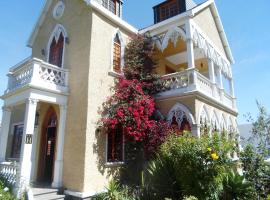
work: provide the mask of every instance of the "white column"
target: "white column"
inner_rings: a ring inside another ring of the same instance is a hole
[[[19,188],[23,190],[25,186],[28,186],[30,182],[30,178],[32,169],[32,162],[31,158],[32,152],[32,147],[34,131],[35,121],[37,102],[37,100],[33,99],[27,99],[26,104],[25,116],[24,121],[24,127],[22,143],[21,149],[20,164],[21,162],[20,177],[20,183]]]
[[[2,110],[3,110],[2,123],[1,131],[0,136],[0,162],[5,161],[6,151],[8,139],[9,129],[10,125],[11,113],[11,109],[7,107],[3,107]]]
[[[191,39],[187,39],[186,43],[187,47],[188,64],[188,66],[189,69],[195,68],[194,52],[193,43],[193,41]]]
[[[230,82],[230,88],[231,96],[234,97],[235,97],[234,86],[233,80],[231,77]]]
[[[208,63],[209,77],[213,84],[217,83],[216,82],[215,73],[214,62],[210,59],[208,59]]]
[[[60,116],[59,123],[58,127],[59,127],[58,133],[57,144],[57,151],[54,169],[54,176],[53,180],[52,187],[57,188],[62,187],[63,185],[63,154],[64,146],[65,132],[66,118],[67,106],[65,105],[60,105]]]
[[[196,137],[200,138],[201,134],[200,136],[200,124],[196,124],[192,125],[192,135]]]
[[[191,19],[187,20],[185,24],[186,34],[186,42],[187,50],[188,64],[188,68],[190,69],[195,68],[194,51],[193,42],[192,37],[193,39],[192,31],[191,20],[189,20]]]
[[[223,86],[222,74],[220,66],[218,69],[218,76],[220,89],[221,89],[225,88]]]

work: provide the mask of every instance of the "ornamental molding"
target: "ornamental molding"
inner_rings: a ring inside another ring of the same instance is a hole
[[[194,24],[192,24],[192,39],[194,43],[194,45],[203,50],[204,55],[208,58],[212,60],[221,70],[222,72],[226,77],[231,79],[232,77],[232,73],[231,68],[229,63],[221,54],[213,44],[205,37],[203,32]]]
[[[199,124],[198,122],[199,125],[201,121],[204,122],[206,121],[208,124],[210,122],[210,118],[209,113],[205,105],[202,105],[200,110],[200,114],[198,120],[199,120]]]
[[[38,101],[37,99],[29,98],[27,99],[26,100],[26,104],[31,105],[37,105]]]
[[[65,5],[63,1],[59,1],[55,6],[53,10],[53,15],[54,19],[58,20],[62,17],[65,10]]]
[[[11,107],[7,106],[3,106],[2,109],[3,112],[11,112],[12,108],[11,110]]]
[[[186,118],[190,125],[191,126],[195,124],[194,118],[193,117],[191,113],[187,107],[182,104],[179,103],[175,104],[169,112],[168,117],[167,115],[167,120],[171,125],[174,116],[179,126],[181,126],[182,123],[184,118]]]
[[[67,38],[67,33],[63,25],[59,24],[57,24],[54,29],[50,37],[49,42],[49,46],[50,44],[54,37],[56,41],[57,43],[58,41],[61,33],[63,34],[64,38]]]
[[[186,33],[183,28],[179,27],[172,27],[166,33],[159,35],[161,36],[155,36],[157,37],[156,41],[156,45],[162,52],[166,49],[168,45],[170,40],[174,45],[175,48],[177,44],[179,38],[185,41],[186,41]]]

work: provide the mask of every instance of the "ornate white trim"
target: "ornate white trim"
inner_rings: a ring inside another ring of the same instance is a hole
[[[225,119],[224,114],[221,114],[220,123],[220,128],[223,129],[228,130],[227,121]]]
[[[162,51],[164,51],[167,47],[169,43],[170,39],[172,41],[175,47],[176,47],[178,40],[179,37],[183,40],[185,41],[186,39],[186,34],[184,30],[182,28],[178,27],[173,27],[167,31],[163,36],[163,39],[159,38],[156,42],[157,47]]]
[[[219,131],[220,128],[220,124],[219,121],[218,116],[215,110],[212,111],[211,120],[211,124],[212,126],[216,125],[216,127]]]
[[[222,72],[226,77],[231,78],[232,78],[232,71],[229,63],[221,54],[213,44],[213,43],[208,40],[204,35],[200,29],[193,23],[192,24],[192,38],[195,45],[196,46],[201,49],[202,49],[206,57],[212,60],[222,71]]]
[[[198,123],[199,125],[202,118],[203,122],[206,120],[209,124],[210,120],[210,116],[208,111],[205,105],[206,104],[203,104],[200,109],[200,112],[198,120]]]
[[[176,103],[171,109],[168,114],[167,116],[167,120],[169,123],[173,123],[172,122],[173,117],[175,117],[178,124],[180,126],[182,122],[184,117],[186,117],[191,126],[195,124],[195,121],[193,116],[190,111],[185,105],[178,103]]]
[[[63,1],[59,1],[55,6],[53,10],[53,15],[54,19],[58,20],[63,16],[65,9],[65,5]]]
[[[58,42],[61,32],[62,33],[64,37],[63,54],[62,59],[62,63],[61,67],[63,68],[64,63],[65,53],[66,41],[65,41],[68,36],[67,32],[66,31],[66,30],[62,24],[57,24],[53,30],[49,38],[47,46],[47,62],[49,62],[50,52],[50,47],[51,43],[55,37],[56,42]]]

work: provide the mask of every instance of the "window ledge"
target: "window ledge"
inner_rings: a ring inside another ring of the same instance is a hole
[[[109,75],[116,78],[123,78],[124,76],[124,75],[113,71],[109,71],[108,74]]]
[[[108,162],[104,165],[107,167],[119,167],[124,165],[126,163],[124,162]]]

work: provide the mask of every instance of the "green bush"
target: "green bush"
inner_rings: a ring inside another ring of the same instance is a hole
[[[131,195],[128,187],[126,187],[120,186],[120,184],[114,181],[111,181],[106,189],[107,189],[107,192],[99,195],[94,198],[94,200],[135,200],[135,198]]]
[[[224,187],[223,194],[223,200],[230,200],[234,199],[241,200],[247,200],[256,199],[256,193],[255,188],[254,188],[252,183],[246,180],[245,179],[243,175],[242,177],[239,173],[232,170],[227,173],[223,182]]]
[[[228,156],[234,145],[216,134],[211,138],[204,136],[197,138],[188,133],[187,133],[182,136],[173,136],[161,146],[161,149],[156,159],[150,163],[148,171],[145,185],[153,191],[152,193],[157,195],[160,199],[165,198],[180,199],[184,196],[188,196],[192,195],[201,200],[208,199],[218,199],[223,189],[223,180],[229,168],[232,167],[232,162]]]
[[[6,186],[8,185],[4,179],[0,178],[0,200],[15,200],[15,199],[11,193],[11,189],[8,187]]]

